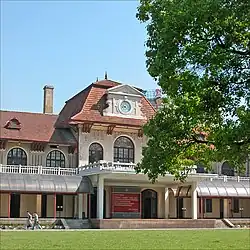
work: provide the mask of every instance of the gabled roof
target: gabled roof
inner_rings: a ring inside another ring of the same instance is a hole
[[[125,93],[127,92],[129,96],[130,95],[143,96],[143,95],[142,91],[139,90],[131,86],[126,84],[127,85],[123,84],[125,85],[119,85],[108,89],[107,92],[110,93],[118,94]]]
[[[142,109],[145,119],[126,118],[110,116],[102,116],[102,108],[106,101],[106,94],[108,89],[113,88],[117,86],[122,86],[122,84],[111,80],[104,80],[93,83],[85,89],[67,101],[64,107],[60,113],[58,121],[56,126],[61,127],[68,126],[69,123],[74,124],[84,122],[88,122],[104,124],[110,124],[130,126],[135,127],[139,127],[143,125],[155,114],[155,110],[149,101],[142,95],[141,99]],[[135,88],[139,91],[141,89]]]
[[[69,145],[76,144],[76,141],[69,129],[55,129],[54,125],[58,117],[57,115],[38,113],[21,112],[13,111],[0,111],[0,139],[11,140],[25,141],[38,142],[47,142],[61,144]],[[6,127],[6,124],[13,119],[17,120],[20,124],[18,129]]]

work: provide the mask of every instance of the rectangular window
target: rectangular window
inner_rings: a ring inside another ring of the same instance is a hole
[[[206,199],[206,212],[208,213],[212,213],[212,199]]]
[[[233,212],[235,213],[239,213],[239,199],[235,198],[233,200]]]

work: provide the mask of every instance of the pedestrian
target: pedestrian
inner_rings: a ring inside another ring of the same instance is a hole
[[[32,227],[32,216],[30,212],[28,210],[27,212],[27,216],[26,227],[26,231],[27,229]]]
[[[33,218],[34,216],[34,221],[32,230],[36,229],[34,228],[37,227],[38,229],[42,229],[42,228],[39,223],[39,221],[38,214],[35,212],[34,211]]]

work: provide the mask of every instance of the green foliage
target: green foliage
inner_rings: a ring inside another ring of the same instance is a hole
[[[146,23],[148,36],[146,43],[147,48],[146,55],[148,72],[158,83],[166,95],[162,109],[156,115],[144,128],[145,133],[149,138],[147,146],[143,149],[143,160],[138,166],[137,171],[146,173],[154,181],[159,175],[163,175],[167,172],[175,175],[177,179],[184,180],[186,176],[179,172],[199,162],[209,167],[213,161],[229,160],[236,169],[242,168],[250,151],[250,17],[250,0],[141,0],[137,15],[138,20]],[[201,138],[201,133],[206,134]]]

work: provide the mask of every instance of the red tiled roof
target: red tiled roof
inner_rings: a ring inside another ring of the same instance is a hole
[[[70,145],[71,144],[75,144],[76,142],[73,137],[73,135],[69,134],[69,131],[64,129],[55,129],[54,125],[59,115],[54,115],[38,113],[21,112],[11,111],[0,111],[0,139],[15,140],[25,141],[42,142],[47,142]],[[6,128],[6,124],[13,118],[17,119],[20,123],[20,129],[16,129]]]
[[[86,122],[101,123],[121,125],[136,127],[139,127],[143,125],[155,114],[155,110],[149,101],[143,96],[141,101],[142,103],[142,111],[145,117],[145,119],[126,118],[109,116],[103,116],[100,109],[96,106],[106,101],[106,93],[107,89],[120,85],[122,84],[111,80],[103,80],[94,83],[84,90],[78,94],[67,101],[63,109],[59,115],[57,126],[63,126],[68,123],[72,123],[74,124],[82,122]]]

